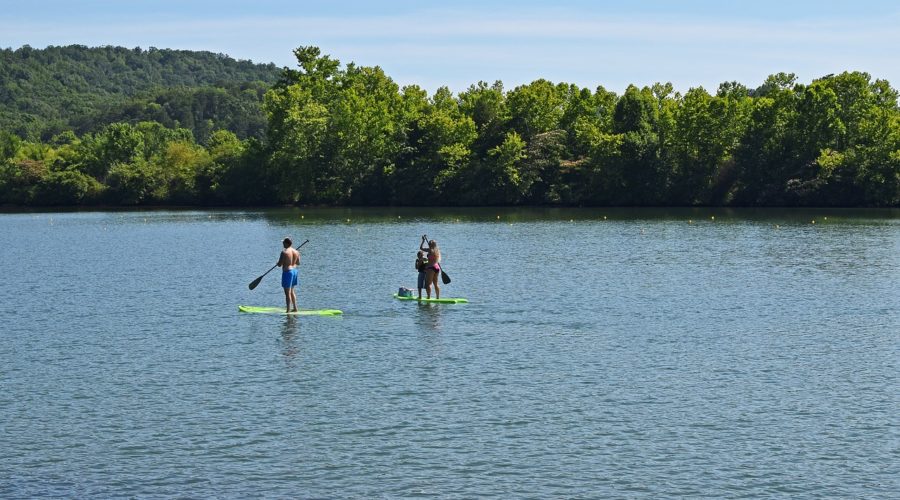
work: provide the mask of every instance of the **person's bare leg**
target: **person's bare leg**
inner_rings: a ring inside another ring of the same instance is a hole
[[[436,299],[440,299],[440,294],[439,279],[439,273],[435,271],[433,279],[433,283],[435,291],[435,297]]]
[[[291,311],[290,310],[291,302],[291,297],[292,289],[288,288],[284,288],[285,299],[286,303],[286,313]]]
[[[430,269],[426,271],[426,281],[425,281],[427,297],[429,300],[431,297],[431,287],[433,279],[434,271]]]
[[[298,311],[297,304],[295,289],[292,287],[290,290],[290,299],[293,306],[292,312],[296,312]]]

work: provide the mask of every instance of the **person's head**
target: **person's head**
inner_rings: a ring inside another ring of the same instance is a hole
[[[420,250],[417,253],[417,258],[421,259],[422,258],[424,257],[424,252]]]
[[[438,247],[437,242],[433,239],[428,242],[429,249],[437,249]]]
[[[292,245],[293,244],[291,238],[287,237],[285,239],[284,237],[283,244],[284,248],[290,248]]]

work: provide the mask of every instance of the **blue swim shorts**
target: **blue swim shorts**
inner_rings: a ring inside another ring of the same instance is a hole
[[[290,288],[294,287],[298,285],[298,273],[296,267],[295,269],[287,270],[282,272],[282,276],[281,283],[283,288]]]
[[[424,271],[420,271],[418,274],[417,284],[419,289],[425,288],[425,282],[426,274]]]

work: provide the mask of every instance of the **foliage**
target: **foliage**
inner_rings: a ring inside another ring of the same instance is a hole
[[[222,128],[231,130],[241,137],[264,137],[264,117],[260,110],[262,95],[280,76],[280,70],[274,64],[255,64],[250,61],[238,61],[224,55],[205,52],[150,48],[98,47],[90,48],[78,45],[34,49],[26,45],[16,50],[0,49],[0,128],[28,140],[47,140],[65,130],[73,130],[80,134],[93,131],[113,122],[157,121],[167,126],[190,128],[203,143],[211,131]]]
[[[699,87],[680,94],[669,84],[627,88],[621,96],[598,86],[595,90],[541,80],[506,91],[501,83],[478,82],[456,96],[445,86],[431,94],[414,85],[401,88],[379,67],[343,66],[314,47],[299,47],[296,69],[285,69],[271,86],[250,73],[220,85],[194,75],[183,81],[163,60],[180,69],[195,53],[116,49],[52,48],[42,52],[23,49],[2,54],[37,75],[65,66],[62,54],[103,55],[128,67],[158,74],[153,88],[133,86],[126,99],[79,114],[64,117],[37,100],[24,99],[0,113],[18,112],[19,124],[0,131],[0,203],[32,205],[118,204],[251,205],[288,204],[413,205],[483,205],[550,204],[587,205],[741,205],[900,206],[900,113],[897,90],[865,73],[847,72],[800,85],[793,74],[779,73],[752,89],[735,82],[724,82],[714,95]],[[70,75],[74,86],[115,93],[77,70]],[[261,68],[216,57],[210,67],[252,72]],[[161,86],[162,73],[182,86]],[[12,95],[8,78],[0,97]]]

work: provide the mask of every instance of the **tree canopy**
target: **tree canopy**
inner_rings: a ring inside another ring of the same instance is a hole
[[[88,99],[71,111],[47,110],[47,104],[1,93],[0,117],[18,116],[18,121],[0,121],[0,203],[40,205],[111,204],[269,205],[284,204],[377,205],[662,205],[826,206],[900,206],[900,111],[896,89],[864,72],[844,72],[801,84],[793,74],[778,73],[751,89],[737,82],[723,82],[714,94],[699,86],[679,94],[669,83],[627,88],[621,96],[600,86],[593,89],[541,79],[507,90],[501,82],[478,82],[456,95],[444,86],[431,94],[415,85],[399,86],[381,68],[342,64],[313,46],[295,49],[297,65],[265,78],[271,67],[231,61],[219,55],[200,53],[214,68],[190,75],[189,54],[181,51],[50,48],[38,66],[66,65],[49,55],[96,50],[129,68],[133,79],[144,68],[150,81],[165,73],[180,84],[105,94],[107,88],[76,71],[70,77],[87,93],[117,97],[103,104]],[[163,61],[162,52],[181,62],[161,69],[134,61]],[[33,49],[1,52],[26,62]],[[20,85],[4,65],[3,88]]]
[[[205,139],[212,128],[230,129],[241,137],[263,137],[264,120],[260,107],[263,94],[282,74],[274,64],[255,64],[249,61],[239,61],[221,54],[205,52],[150,48],[96,47],[72,46],[37,49],[25,46],[16,50],[0,49],[0,128],[29,140],[46,140],[68,129],[79,133],[92,132],[107,124],[115,122],[159,121],[167,126],[189,128],[199,137]]]

